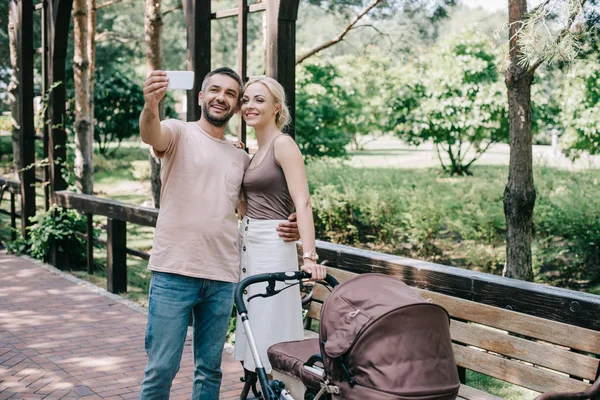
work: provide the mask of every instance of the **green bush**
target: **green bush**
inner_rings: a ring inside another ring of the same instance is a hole
[[[501,273],[505,257],[505,220],[503,210],[503,189],[507,179],[505,167],[476,167],[477,177],[452,177],[444,176],[432,169],[357,169],[341,167],[331,163],[317,162],[308,165],[317,238],[324,240],[461,267],[495,273]],[[600,184],[593,171],[572,173],[548,168],[538,168],[535,178],[538,196],[535,213],[534,264],[538,281],[552,280],[554,284],[568,286],[582,281],[587,283],[598,281],[600,277]]]
[[[564,286],[580,281],[596,283],[600,282],[600,183],[595,171],[574,173],[556,172],[544,175],[544,179],[538,182],[538,193],[534,217],[536,233],[536,271],[543,280],[551,281],[556,285]]]
[[[148,181],[151,177],[151,173],[150,162],[147,160],[137,160],[131,162],[131,169],[133,177],[137,180],[142,181]]]
[[[0,115],[0,131],[2,131],[11,132],[12,130],[11,116],[7,115]]]
[[[29,236],[26,240],[21,238],[13,242],[8,242],[8,251],[19,255],[26,254],[37,259],[48,261],[53,243],[57,243],[59,247],[58,251],[62,253],[68,252],[70,267],[75,269],[83,267],[86,263],[87,258],[86,241],[75,233],[80,233],[85,234],[87,225],[85,217],[73,210],[67,210],[57,206],[53,206],[48,211],[42,212],[38,212],[35,216],[31,218],[32,225],[28,226]],[[63,247],[63,239],[67,241],[64,244],[67,247]]]
[[[470,174],[470,165],[489,149],[490,144],[506,140],[509,132],[506,104],[506,90],[501,74],[496,70],[497,53],[488,37],[471,29],[461,32],[443,41],[434,49],[412,65],[401,70],[401,75],[398,79],[396,99],[392,101],[393,110],[392,127],[399,137],[411,144],[419,144],[431,140],[435,145],[442,168],[453,175]],[[442,154],[450,161],[443,161]]]

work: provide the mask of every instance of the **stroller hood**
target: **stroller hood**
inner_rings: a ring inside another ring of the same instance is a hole
[[[460,385],[451,343],[448,314],[443,308],[425,301],[418,292],[397,279],[382,274],[363,274],[336,287],[324,304],[321,314],[320,337],[323,358],[328,378],[342,389],[341,398],[348,399],[384,398],[397,399],[444,399],[456,397]],[[349,385],[350,380],[355,381],[356,385]]]

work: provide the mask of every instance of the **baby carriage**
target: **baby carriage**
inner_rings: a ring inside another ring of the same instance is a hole
[[[257,367],[256,371],[264,400],[409,400],[449,400],[457,397],[460,384],[451,344],[448,313],[441,307],[427,302],[414,290],[395,278],[379,274],[364,274],[338,285],[336,280],[328,274],[326,281],[334,289],[322,307],[319,338],[280,343],[269,347],[268,354],[276,379],[268,380],[254,342],[242,293],[247,286],[260,282],[269,282],[263,298],[276,294],[275,282],[299,280],[308,277],[302,272],[254,275],[243,280],[236,289],[235,299]]]

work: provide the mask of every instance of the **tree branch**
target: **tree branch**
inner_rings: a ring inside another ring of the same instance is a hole
[[[582,0],[577,7],[575,7],[571,14],[568,16],[567,25],[561,30],[556,39],[554,43],[555,46],[558,46],[561,42],[568,34],[570,30],[575,19],[582,9],[587,0]],[[526,74],[531,76],[543,62],[544,62],[550,57],[547,55],[542,57],[541,57],[534,63],[529,67]]]
[[[467,169],[477,160],[486,152],[493,143],[495,143],[492,139],[485,147],[483,150],[480,147],[476,152],[476,154],[475,154],[473,159],[467,164],[465,165],[465,169]]]
[[[108,7],[114,4],[131,1],[132,0],[109,0],[99,5],[97,5],[95,9],[98,10],[103,8]]]
[[[300,64],[308,58],[327,48],[332,46],[340,42],[344,37],[354,26],[358,21],[372,9],[379,4],[383,0],[373,0],[370,4],[357,14],[343,30],[336,36],[332,39],[310,50],[296,59],[296,65]]]
[[[435,144],[436,152],[439,160],[444,172],[448,172],[447,169],[447,168],[444,164],[442,159],[441,154],[439,147],[440,147],[436,142]],[[442,148],[443,150],[443,147]]]
[[[144,39],[139,37],[133,36],[127,36],[117,33],[110,31],[105,30],[105,31],[96,34],[95,39],[96,37],[96,42],[100,42],[113,39],[118,41],[122,43],[126,43],[135,42],[142,43]]]
[[[174,12],[175,11],[183,8],[183,6],[182,4],[178,4],[180,5],[171,8],[163,12],[162,15],[163,17],[170,13]]]
[[[375,31],[381,36],[386,37],[390,44],[390,46],[393,46],[393,40],[391,39],[391,35],[388,33],[383,32],[373,25],[371,24],[361,24],[363,25],[358,25],[353,27],[354,30],[361,28],[371,28]],[[372,37],[371,43],[373,43],[373,39]],[[373,36],[378,38],[378,35]]]

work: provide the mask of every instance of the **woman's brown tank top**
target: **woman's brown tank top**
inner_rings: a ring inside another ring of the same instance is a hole
[[[274,153],[274,142],[282,135],[277,135],[268,146],[267,151],[262,160],[257,166],[252,159],[243,179],[243,188],[246,198],[247,205],[246,210],[246,215],[251,218],[262,220],[287,220],[288,216],[294,211],[294,205],[287,184],[283,170],[277,162]]]

